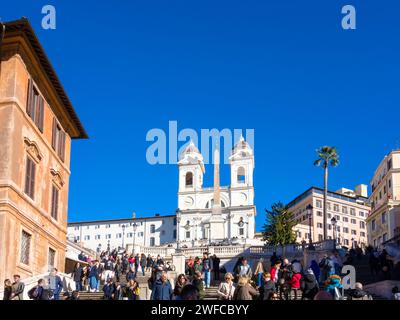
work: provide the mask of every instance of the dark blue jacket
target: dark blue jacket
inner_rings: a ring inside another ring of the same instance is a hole
[[[99,278],[98,275],[98,270],[97,270],[98,268],[94,265],[90,268],[89,277],[96,277],[97,279]]]
[[[113,284],[107,284],[103,286],[104,298],[107,299],[111,299],[112,297],[112,295],[115,291],[115,285]]]
[[[173,292],[172,287],[169,281],[166,281],[164,284],[161,280],[157,280],[153,286],[153,290],[151,296],[151,300],[171,300]]]

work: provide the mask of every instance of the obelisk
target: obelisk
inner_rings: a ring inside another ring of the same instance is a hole
[[[220,174],[219,169],[220,159],[219,148],[217,144],[215,151],[214,152],[214,199],[213,208],[220,209],[221,207],[220,185]],[[213,212],[214,214],[214,209]]]
[[[220,155],[218,146],[217,144],[214,154],[214,188],[213,201],[214,199],[210,221],[210,237],[209,241],[212,242],[223,240],[225,237],[225,229],[224,227],[225,221],[222,216],[221,203],[220,177],[219,167],[220,163]]]

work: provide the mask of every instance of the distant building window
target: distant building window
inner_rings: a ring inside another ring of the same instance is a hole
[[[32,79],[29,79],[28,88],[28,92],[27,107],[26,109],[27,113],[41,132],[43,133],[44,117],[44,101],[43,97],[41,97],[37,89],[33,83]]]
[[[339,215],[335,215],[335,217],[336,221],[340,221],[340,216]]]
[[[327,202],[327,210],[331,210],[331,203],[329,202]]]
[[[133,237],[133,233],[129,232],[131,233],[127,233],[127,236],[128,238],[132,238]]]
[[[239,234],[240,236],[244,236],[244,228],[239,228]]]
[[[360,236],[363,237],[365,237],[366,233],[365,235],[365,232],[360,232]]]
[[[150,226],[150,233],[155,233],[155,226],[156,225],[152,224]]]
[[[96,224],[95,229],[99,229],[100,227],[100,225],[97,225]]]
[[[343,206],[342,208],[342,212],[343,214],[347,214],[348,212],[347,207]],[[353,209],[352,209],[350,210],[355,210]]]
[[[322,217],[322,212],[321,211],[317,211],[317,216]]]
[[[144,236],[144,232],[139,232],[138,235],[138,237],[143,237]]]
[[[152,237],[150,239],[150,246],[153,246],[151,247],[155,246],[155,239],[156,238]]]
[[[177,224],[177,220],[175,217],[173,220],[173,225],[176,226]]]
[[[122,234],[121,233],[117,233],[116,236],[117,239],[121,239],[122,238]]]
[[[74,230],[77,231],[79,230],[79,226],[74,227]]]
[[[75,238],[75,242],[81,241],[80,240],[80,236],[76,236]]]
[[[371,227],[372,231],[375,231],[376,229],[376,221],[374,218],[371,222]]]
[[[100,236],[99,234],[95,236],[95,240],[100,240],[101,238],[101,234]]]
[[[355,209],[353,208],[350,209],[350,214],[353,216],[357,215],[356,214]]]
[[[91,236],[88,235],[84,236],[84,240],[87,241],[91,240],[90,239],[90,237]]]
[[[348,246],[349,244],[349,240],[348,239],[344,239],[344,245]]]
[[[365,229],[365,222],[364,221],[360,221],[360,227],[361,229]]]
[[[356,219],[351,219],[351,223],[354,224],[356,224]]]
[[[360,211],[359,214],[360,217],[364,217],[365,215],[363,211]]]
[[[381,221],[382,223],[386,223],[386,219],[387,221],[386,217],[386,213],[384,213],[386,212],[382,213],[381,217]]]
[[[25,182],[25,191],[24,189],[25,194],[29,196],[32,200],[34,200],[35,182],[36,165],[34,161],[28,156],[26,162]]]
[[[332,216],[329,212],[328,214],[328,218],[329,220]]]
[[[351,230],[351,234],[353,235],[357,235],[357,231],[355,230]]]
[[[347,227],[343,227],[343,233],[349,233],[349,229]]]
[[[343,217],[343,222],[348,222],[349,221],[347,217]]]
[[[49,247],[48,256],[48,270],[49,272],[52,271],[55,266],[55,259],[56,251],[50,248]]]
[[[107,234],[106,237],[106,239],[111,239],[111,234]]]
[[[110,224],[108,224],[104,226],[107,228],[110,228]]]
[[[318,234],[318,241],[323,241],[323,235],[322,234]]]
[[[175,228],[173,231],[173,238],[176,239],[177,237],[177,231]]]
[[[54,185],[52,185],[52,189],[51,206],[51,217],[57,220],[58,216],[59,195],[59,189]]]
[[[316,207],[318,208],[322,208],[322,201],[320,200],[316,200]]]
[[[186,239],[190,239],[190,231],[187,231],[186,234]]]
[[[334,206],[334,210],[335,212],[339,212],[339,205],[335,204]]]
[[[317,228],[322,228],[323,227],[322,223],[317,223]]]
[[[31,235],[25,231],[22,231],[21,239],[21,243],[20,250],[21,250],[20,255],[20,262],[26,265],[29,265],[30,259],[30,251],[31,239]]]
[[[336,231],[339,232],[340,232],[340,226],[336,226]]]

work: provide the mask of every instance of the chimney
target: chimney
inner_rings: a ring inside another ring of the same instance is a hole
[[[368,186],[365,184],[360,184],[355,187],[355,191],[356,195],[367,198],[368,196]]]

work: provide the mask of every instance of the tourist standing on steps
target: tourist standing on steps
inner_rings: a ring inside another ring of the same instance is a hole
[[[233,296],[233,300],[253,300],[253,298],[255,298],[259,296],[259,292],[254,288],[252,287],[248,281],[248,277],[244,276],[240,276],[239,279],[238,284],[236,288]]]
[[[194,280],[193,278],[192,284],[196,287],[199,292],[199,299],[202,300],[203,300],[205,296],[204,283],[202,276],[202,273],[199,271],[195,271],[194,276]]]
[[[203,266],[204,280],[206,288],[209,288],[211,283],[211,262],[208,256],[208,254],[204,253],[203,257],[202,266]]]
[[[4,287],[3,300],[11,300],[12,288],[12,284],[10,279],[6,279],[4,282]]]
[[[97,283],[96,291],[99,292],[100,288],[100,284],[103,276],[104,268],[102,264],[97,260],[96,259],[97,272]]]
[[[256,287],[258,290],[260,287],[262,291],[262,289],[263,275],[265,271],[264,268],[263,264],[263,260],[261,257],[259,261],[257,264],[255,269],[254,274],[255,279],[254,279],[256,283]]]
[[[334,274],[335,270],[333,261],[328,256],[326,253],[319,264],[320,270],[320,280],[319,278],[320,283],[324,283],[330,276]]]
[[[128,283],[130,280],[134,280],[136,277],[135,271],[134,267],[131,267],[131,268],[126,275],[126,279]]]
[[[53,299],[55,300],[59,300],[60,298],[60,294],[63,288],[63,283],[60,276],[58,275],[58,271],[55,267],[51,272],[49,276],[49,289],[53,291]]]
[[[271,278],[271,279],[275,284],[276,286],[279,282],[279,280],[281,264],[282,264],[280,260],[276,260],[274,266],[273,264],[270,270]]]
[[[221,282],[217,291],[218,296],[219,300],[232,300],[235,291],[235,287],[233,282],[234,276],[230,273],[226,273],[224,279],[226,281]]]
[[[175,300],[181,300],[181,293],[184,287],[188,282],[188,281],[185,275],[184,274],[180,274],[177,279],[176,284],[175,282],[174,292],[173,290]]]
[[[246,258],[245,257],[242,261],[241,265],[239,265],[238,272],[238,277],[246,277],[249,279],[253,278],[252,277],[252,270]]]
[[[146,263],[146,271],[149,272],[150,272],[153,266],[154,262],[154,261],[150,254],[147,256]]]
[[[151,300],[172,300],[173,290],[172,292],[172,287],[169,281],[168,280],[166,272],[162,272],[160,279],[157,280],[154,284],[151,296]]]
[[[15,275],[13,276],[14,282],[12,285],[11,301],[12,300],[23,300],[23,294],[25,287],[24,283],[22,281],[21,283],[20,275]]]
[[[203,267],[201,259],[198,257],[196,257],[194,263],[194,268],[193,266],[194,272],[195,273],[197,271],[201,273],[203,272]]]
[[[93,262],[92,261],[89,271],[89,281],[90,291],[92,292],[96,292],[97,288],[98,276],[97,264]]]
[[[300,285],[302,292],[302,300],[313,300],[316,294],[318,293],[319,289],[318,281],[312,269],[310,268],[305,271],[304,275],[301,280]]]
[[[265,272],[263,275],[263,286],[261,299],[264,300],[272,300],[273,295],[276,293],[276,285],[274,281],[272,280],[271,275],[269,272]]]
[[[212,261],[212,268],[214,275],[214,281],[219,281],[220,279],[220,259],[214,254]]]
[[[138,282],[134,280],[130,280],[126,288],[126,295],[129,301],[130,300],[140,300],[140,290]]]
[[[82,289],[82,285],[83,273],[83,269],[80,264],[81,263],[77,262],[74,269],[73,274],[72,272],[73,279],[75,283],[75,288],[77,291],[81,291]]]
[[[105,300],[112,300],[114,297],[115,289],[116,289],[112,279],[110,277],[110,280],[109,278],[103,288],[104,295],[103,298]]]
[[[145,255],[145,254],[142,253],[141,256],[140,260],[140,264],[142,271],[142,275],[145,276],[146,267],[147,263],[147,259]]]

